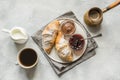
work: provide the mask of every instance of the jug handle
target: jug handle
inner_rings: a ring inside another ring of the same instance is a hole
[[[120,0],[117,0],[102,10],[103,13],[111,9],[120,4]]]

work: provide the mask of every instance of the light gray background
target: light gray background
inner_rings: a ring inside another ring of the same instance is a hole
[[[101,32],[104,35],[100,38],[95,39],[100,47],[96,49],[96,55],[88,60],[77,66],[68,72],[66,73],[61,77],[60,78],[56,75],[46,59],[39,49],[37,45],[35,44],[31,38],[29,38],[29,41],[24,45],[17,45],[13,43],[8,34],[1,31],[0,32],[0,80],[74,80],[72,79],[79,80],[120,80],[120,29],[120,5],[105,13],[104,14],[104,19],[102,23],[100,28],[87,28],[93,35]],[[0,0],[0,30],[4,28],[10,29],[15,26],[19,26],[24,28],[30,36],[39,29],[46,24],[55,18],[64,13],[71,10],[75,13],[78,19],[86,26],[83,20],[83,16],[86,11],[93,7],[97,6],[101,8],[103,8],[116,0]],[[39,62],[36,68],[31,70],[25,70],[16,65],[15,65],[17,53],[21,49],[25,47],[30,47],[34,48],[37,52],[39,56]]]

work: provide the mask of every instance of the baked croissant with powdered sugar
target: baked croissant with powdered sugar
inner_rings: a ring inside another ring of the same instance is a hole
[[[60,24],[59,21],[56,20],[48,24],[45,28],[42,33],[42,46],[45,51],[46,51],[49,55],[55,43],[56,37],[57,37]]]
[[[73,55],[72,51],[69,46],[69,42],[68,41],[64,39],[64,35],[60,30],[58,33],[57,39],[56,37],[55,47],[58,53],[58,56],[64,61],[68,62],[72,62],[73,60]]]

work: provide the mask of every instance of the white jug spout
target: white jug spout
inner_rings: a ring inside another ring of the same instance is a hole
[[[6,29],[2,29],[3,32],[10,33],[10,30]]]

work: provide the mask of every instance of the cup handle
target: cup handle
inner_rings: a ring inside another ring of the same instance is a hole
[[[16,60],[15,65],[19,65],[17,61]]]
[[[2,29],[3,32],[10,33],[10,30],[6,29]]]
[[[115,7],[120,4],[120,0],[117,0],[102,10],[103,13]]]

